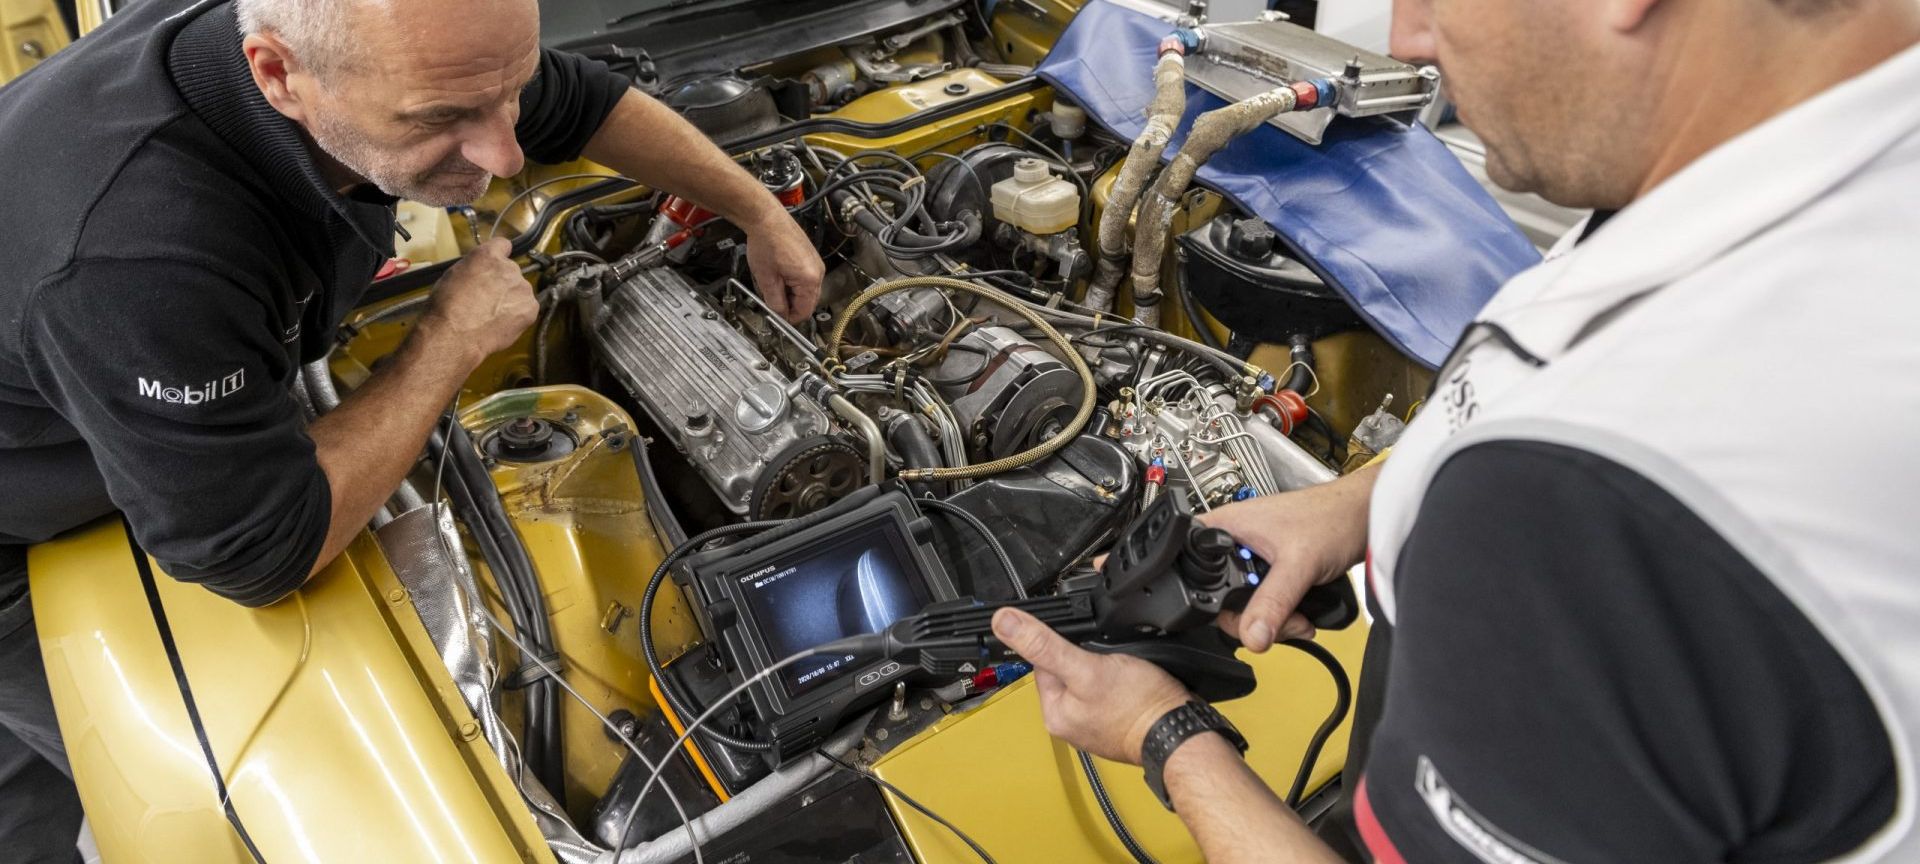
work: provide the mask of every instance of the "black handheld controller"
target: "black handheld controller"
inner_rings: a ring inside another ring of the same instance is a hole
[[[1181,633],[1212,621],[1221,611],[1242,611],[1269,570],[1269,564],[1222,530],[1203,526],[1175,506],[1170,495],[1155,500],[1124,532],[1101,569],[1099,592],[1106,604],[1100,611],[1101,635],[1112,640]],[[1341,630],[1358,618],[1358,605],[1350,583],[1344,579],[1313,587],[1301,602],[1298,610],[1319,628]]]
[[[1071,584],[1062,595],[988,603],[964,599],[936,605],[892,624],[881,637],[887,656],[918,667],[935,676],[1017,656],[991,635],[991,617],[1003,605],[1023,609],[1090,651],[1132,654],[1159,664],[1203,699],[1221,701],[1245,695],[1253,688],[1252,670],[1233,656],[1237,645],[1210,624],[1221,611],[1242,611],[1268,571],[1268,564],[1221,529],[1202,526],[1165,496],[1153,503],[1127,528],[1099,571]],[[1312,588],[1297,607],[1317,628],[1342,630],[1358,618],[1359,608],[1350,582],[1341,579]]]

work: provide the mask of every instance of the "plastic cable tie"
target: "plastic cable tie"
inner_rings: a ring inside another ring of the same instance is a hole
[[[555,651],[549,651],[545,654],[530,659],[507,676],[502,684],[506,689],[515,690],[522,689],[552,674],[556,674],[563,670],[560,655]]]

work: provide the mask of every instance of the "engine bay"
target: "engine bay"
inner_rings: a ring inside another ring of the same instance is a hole
[[[726,693],[740,679],[714,621],[735,613],[698,588],[700,556],[882,493],[912,502],[900,548],[940,564],[937,592],[892,585],[870,556],[832,560],[856,587],[818,602],[784,594],[762,617],[814,603],[871,631],[937,600],[1038,598],[1062,592],[1141,512],[1164,500],[1186,513],[1325,483],[1391,448],[1432,373],[1379,335],[1257,216],[1203,185],[1143,184],[1161,165],[1032,74],[1034,16],[1004,10],[987,22],[964,6],[790,57],[686,80],[667,97],[727,147],[812,236],[828,267],[817,311],[799,322],[778,316],[756,291],[742,232],[689,200],[609,175],[591,164],[530,168],[469,209],[403,208],[402,257],[343,326],[341,350],[306,378],[309,392],[357,384],[403,340],[438,271],[493,233],[510,237],[542,304],[538,323],[518,346],[484,363],[391,510],[393,525],[430,518],[429,532],[465,552],[476,613],[444,625],[467,632],[476,687],[461,692],[560,860],[696,860],[684,823],[726,817],[743,825],[706,852],[709,860],[817,841],[842,858],[898,848],[899,860],[934,860],[924,839],[901,838],[886,797],[832,767],[866,770],[909,742],[940,733],[1024,673],[1017,662],[969,666],[936,683],[900,681],[888,704],[810,731],[804,746],[771,752],[750,735],[769,703]],[[789,811],[803,794],[836,813],[825,829],[795,830]],[[1107,270],[1132,274],[1134,290],[1095,290]],[[718,711],[702,731],[688,733],[694,707]],[[1295,706],[1316,724],[1326,705]]]

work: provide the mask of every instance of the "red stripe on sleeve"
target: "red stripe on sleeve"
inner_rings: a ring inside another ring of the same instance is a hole
[[[1355,819],[1362,840],[1376,864],[1406,864],[1405,859],[1387,835],[1379,821],[1371,803],[1368,792],[1367,779],[1363,776],[1356,790],[1354,806]]]

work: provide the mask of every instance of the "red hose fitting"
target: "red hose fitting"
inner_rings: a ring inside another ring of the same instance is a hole
[[[1307,418],[1309,411],[1306,401],[1301,395],[1291,390],[1282,389],[1271,395],[1264,395],[1254,400],[1253,407],[1256,412],[1269,411],[1276,426],[1283,435],[1291,435],[1294,429]]]
[[[1295,111],[1308,111],[1318,106],[1320,96],[1318,87],[1310,81],[1296,81],[1290,87],[1296,97]]]

